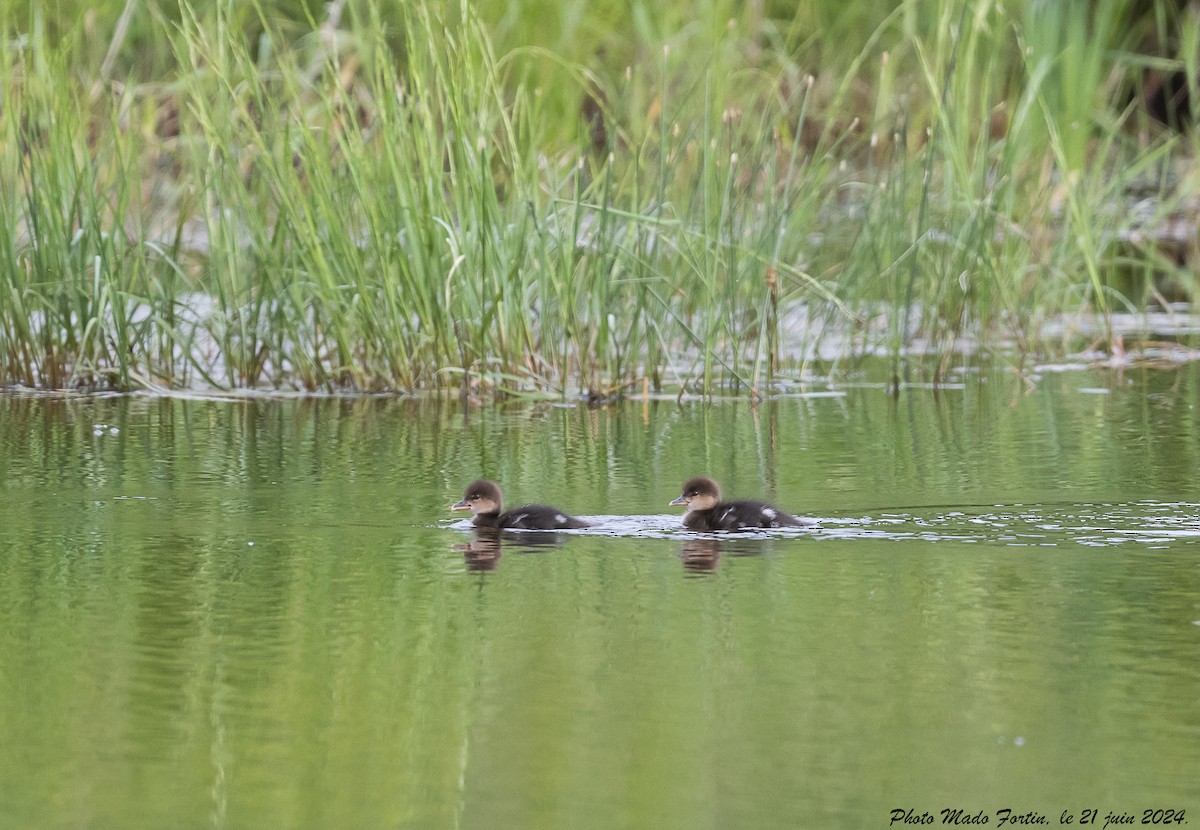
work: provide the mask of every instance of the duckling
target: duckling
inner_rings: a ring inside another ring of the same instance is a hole
[[[813,523],[807,520],[797,518],[769,504],[750,500],[722,502],[719,485],[713,479],[706,477],[693,477],[683,485],[681,496],[671,501],[669,505],[686,505],[688,509],[683,520],[684,526],[691,530],[704,532],[756,528],[804,527]]]
[[[511,509],[502,513],[503,497],[499,486],[492,481],[480,479],[473,482],[467,487],[463,499],[451,506],[450,510],[471,510],[474,515],[473,524],[478,528],[501,529],[545,530],[588,528],[589,524],[562,511],[550,506],[533,504]]]

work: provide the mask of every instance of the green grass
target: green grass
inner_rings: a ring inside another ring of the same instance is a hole
[[[628,4],[530,2],[473,8],[455,3],[335,4],[336,14],[310,4],[212,2],[167,8],[154,2],[102,3],[90,14],[68,1],[6,5],[0,20],[0,384],[64,388],[234,387],[380,391],[450,387],[473,391],[606,397],[631,389],[770,392],[781,379],[798,377],[821,343],[890,354],[896,376],[912,370],[916,343],[932,356],[917,367],[936,378],[964,343],[979,349],[1010,342],[1018,357],[1080,345],[1041,334],[1052,316],[1142,308],[1159,280],[1174,279],[1194,299],[1197,283],[1147,241],[1130,245],[1132,192],[1149,193],[1160,216],[1196,197],[1197,183],[1173,172],[1196,153],[1194,141],[1155,130],[1128,100],[1133,72],[1149,67],[1194,69],[1194,59],[1139,59],[1141,43],[1156,32],[1178,31],[1180,54],[1199,39],[1193,22],[1130,16],[1131,4],[1111,3],[1091,16],[1071,4],[907,1],[881,19],[868,3],[804,4],[784,18],[773,4]]]

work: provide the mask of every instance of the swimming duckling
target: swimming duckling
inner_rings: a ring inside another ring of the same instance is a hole
[[[691,530],[703,532],[757,528],[801,527],[811,525],[810,521],[797,518],[769,504],[750,500],[723,502],[719,486],[713,479],[706,477],[693,477],[683,485],[681,496],[671,501],[669,505],[686,505],[688,510],[683,519],[684,526]]]
[[[533,504],[511,509],[502,513],[503,496],[499,487],[494,482],[480,479],[473,482],[467,487],[463,499],[451,506],[450,510],[471,510],[474,515],[474,525],[479,528],[540,530],[554,530],[584,528],[590,525],[551,506]]]

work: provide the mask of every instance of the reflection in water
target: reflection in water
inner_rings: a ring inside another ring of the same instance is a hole
[[[1008,369],[935,398],[911,388],[897,401],[876,388],[848,388],[842,397],[786,397],[749,413],[744,403],[615,405],[602,410],[494,406],[463,420],[440,398],[230,402],[165,399],[0,398],[0,660],[0,826],[163,826],[179,814],[230,827],[524,826],[879,826],[897,794],[919,806],[962,791],[987,808],[1016,792],[1032,806],[1103,803],[1116,788],[1125,804],[1194,802],[1200,698],[1195,694],[1200,542],[1200,363],[1185,372],[1131,377],[1102,397],[1077,391],[1107,384],[1106,378],[1046,374],[1028,394]],[[738,490],[762,493],[822,517],[820,528],[696,537],[672,514],[653,515],[700,460]],[[596,513],[552,555],[520,556],[561,543],[552,533],[481,536],[442,511],[466,471],[484,470],[518,489]]]
[[[454,545],[452,549],[463,554],[464,561],[470,571],[486,571],[495,570],[505,548],[530,553],[561,546],[565,538],[562,534],[540,531],[500,530],[489,528],[475,528],[471,542]]]
[[[722,544],[720,540],[714,539],[688,539],[681,544],[680,556],[686,571],[694,573],[707,573],[715,571],[719,561]]]
[[[498,565],[502,552],[498,533],[486,531],[476,531],[475,536],[470,542],[452,545],[452,549],[463,554],[463,559],[469,571],[487,571],[494,570]]]
[[[762,555],[768,550],[768,539],[749,539],[743,538],[731,539],[711,538],[690,538],[681,543],[680,556],[686,571],[697,574],[714,572],[718,566],[722,553],[736,557],[746,557]]]

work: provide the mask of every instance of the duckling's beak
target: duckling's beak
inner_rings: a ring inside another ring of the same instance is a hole
[[[470,505],[465,498],[450,506],[449,510],[470,510]]]
[[[687,505],[688,501],[683,495],[669,502],[669,506],[674,506]]]

